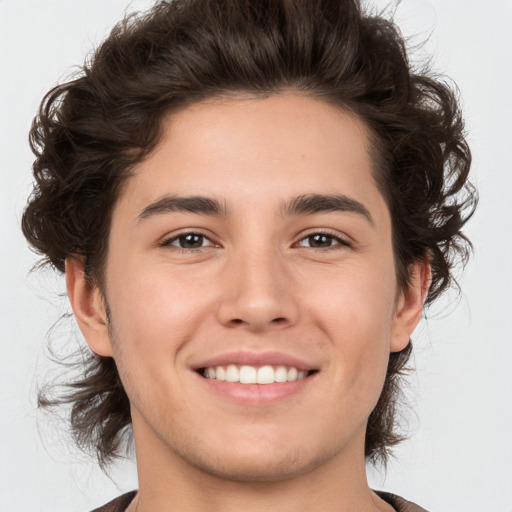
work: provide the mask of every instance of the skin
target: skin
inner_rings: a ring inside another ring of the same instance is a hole
[[[405,291],[397,288],[389,211],[375,181],[366,127],[361,120],[321,101],[289,93],[265,98],[243,97],[213,100],[188,107],[165,119],[163,137],[157,149],[133,172],[114,207],[103,291],[85,280],[81,260],[69,257],[66,270],[69,295],[78,323],[91,349],[97,354],[114,357],[130,400],[139,475],[139,494],[131,509],[141,512],[222,510],[267,511],[393,510],[368,489],[364,461],[364,441],[367,420],[377,401],[383,385],[389,352],[403,350],[420,318],[430,276],[428,263],[418,262],[411,267],[411,284]],[[299,358],[317,371],[298,391],[267,405],[245,403],[213,392],[194,368],[201,361],[235,349],[253,353],[276,351]],[[283,212],[283,205],[304,194],[342,195],[363,206],[369,215],[357,211]],[[217,199],[228,210],[224,216],[152,208],[165,196],[200,196]],[[179,234],[194,232],[206,236],[200,249],[180,248]],[[317,233],[328,235],[319,246],[311,236]]]

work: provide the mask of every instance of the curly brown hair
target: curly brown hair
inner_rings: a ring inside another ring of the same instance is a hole
[[[426,70],[415,70],[408,61],[404,40],[394,23],[382,16],[363,11],[357,0],[176,0],[159,3],[143,15],[131,15],[120,22],[88,61],[77,78],[54,88],[45,96],[30,133],[31,146],[36,158],[33,168],[35,185],[22,219],[23,232],[33,248],[60,272],[64,272],[65,259],[73,255],[83,258],[87,277],[101,288],[108,243],[111,214],[121,188],[134,165],[142,161],[159,143],[163,115],[204,99],[232,93],[266,95],[289,89],[324,100],[361,117],[370,129],[378,184],[391,212],[398,286],[407,287],[410,263],[428,259],[432,268],[432,282],[426,302],[433,302],[453,281],[453,265],[467,259],[471,246],[461,229],[476,207],[476,194],[467,180],[471,161],[455,89]],[[130,429],[129,403],[113,360],[88,353],[80,379],[66,386],[62,395],[50,398],[42,392],[39,399],[42,406],[71,403],[71,429],[80,447],[92,447],[103,466],[119,454],[122,438]],[[396,411],[401,375],[411,353],[411,343],[404,351],[391,354],[383,392],[369,419],[366,437],[366,456],[373,461],[386,459],[388,448],[402,439],[396,430]]]

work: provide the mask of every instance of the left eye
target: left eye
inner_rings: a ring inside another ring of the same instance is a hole
[[[348,245],[346,242],[339,238],[332,235],[320,233],[314,233],[302,239],[298,244],[300,247],[319,248],[329,248],[338,245]]]
[[[165,242],[163,245],[168,246],[173,246],[178,247],[184,249],[196,249],[208,246],[213,246],[213,243],[206,236],[199,233],[184,233],[173,238]]]

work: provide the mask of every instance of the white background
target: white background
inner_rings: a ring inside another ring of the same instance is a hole
[[[476,253],[461,282],[464,294],[459,302],[444,301],[422,324],[414,337],[416,373],[411,379],[408,391],[413,411],[408,413],[411,438],[396,452],[398,460],[389,466],[386,474],[371,471],[371,485],[405,495],[433,512],[512,512],[512,336],[511,332],[512,300],[512,157],[511,152],[512,84],[512,0],[403,0],[395,17],[406,35],[418,34],[413,43],[431,36],[423,51],[434,55],[437,70],[452,77],[460,86],[474,158],[474,180],[480,189],[481,207],[466,231],[475,242]],[[66,0],[0,0],[0,262],[0,512],[85,512],[136,486],[134,464],[124,463],[113,471],[112,481],[100,472],[90,460],[70,449],[64,436],[51,421],[35,411],[35,391],[50,367],[43,349],[48,328],[67,307],[60,295],[63,280],[48,273],[27,274],[36,257],[28,251],[19,229],[20,216],[31,184],[31,156],[27,142],[27,132],[42,95],[58,80],[63,80],[125,11],[147,7],[151,1],[103,0],[74,1]],[[67,330],[55,331],[66,337]]]

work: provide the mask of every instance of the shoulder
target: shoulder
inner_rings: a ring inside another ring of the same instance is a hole
[[[136,491],[131,491],[116,498],[105,505],[101,507],[95,509],[91,512],[124,512],[131,502],[136,495]]]
[[[399,496],[389,493],[381,491],[376,491],[376,494],[389,504],[396,509],[397,512],[427,512],[425,509],[411,502],[404,499]]]

